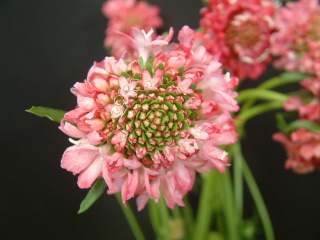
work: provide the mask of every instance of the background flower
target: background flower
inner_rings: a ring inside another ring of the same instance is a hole
[[[149,4],[145,1],[133,0],[109,0],[104,3],[102,8],[102,12],[108,19],[108,26],[106,30],[106,36],[104,44],[106,48],[110,48],[112,55],[118,58],[123,57],[123,53],[127,51],[127,46],[130,46],[130,41],[122,36],[117,32],[121,32],[125,34],[131,34],[132,28],[133,27],[143,30],[148,31],[162,27],[163,22],[160,16],[160,8],[157,6],[153,6]]]
[[[289,137],[282,133],[277,133],[273,135],[273,139],[281,143],[285,146],[288,156],[285,166],[287,169],[291,169],[295,172],[299,174],[304,174],[312,172],[316,169],[320,169],[320,135],[302,128],[295,131],[291,133]]]
[[[271,61],[270,52],[270,36],[275,30],[275,25],[273,21],[273,17],[277,8],[276,4],[270,0],[239,0],[235,1],[229,0],[209,0],[206,7],[201,10],[202,16],[200,23],[201,29],[199,36],[204,44],[212,54],[221,53],[221,60],[223,67],[241,79],[248,77],[256,79],[266,70],[266,64]]]
[[[300,0],[300,1],[288,3],[276,14],[275,20],[277,28],[277,33],[274,34],[272,38],[272,54],[279,58],[274,62],[274,66],[278,68],[290,71],[299,71],[319,75],[320,43],[319,44],[320,36],[320,7],[317,0]]]

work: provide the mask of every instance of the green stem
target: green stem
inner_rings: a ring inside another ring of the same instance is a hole
[[[163,236],[163,238],[162,239],[166,240],[170,240],[171,238],[170,221],[170,216],[168,208],[164,199],[165,198],[160,198],[158,203],[159,207],[158,209],[160,213],[159,215],[161,220],[161,236]]]
[[[192,239],[205,239],[209,232],[209,227],[211,220],[212,214],[212,205],[213,193],[214,193],[213,189],[215,188],[214,185],[216,184],[215,179],[217,174],[219,174],[218,170],[214,170],[209,173],[201,175],[203,176],[202,188],[199,202],[198,211],[194,228],[193,237]]]
[[[186,228],[188,236],[189,236],[188,239],[191,239],[191,237],[193,233],[194,222],[193,217],[193,213],[189,202],[187,196],[185,196],[184,201],[186,205],[182,209],[183,214],[186,225]]]
[[[223,213],[225,217],[226,223],[226,227],[227,231],[226,234],[226,238],[232,240],[236,240],[240,239],[239,228],[239,218],[235,217],[236,215],[234,199],[232,188],[232,184],[230,175],[228,170],[225,172],[220,174],[219,178],[220,188],[220,194],[222,202]]]
[[[272,89],[280,86],[294,83],[299,82],[308,77],[310,77],[310,75],[308,74],[296,72],[287,72],[280,74],[281,75],[269,79],[259,85],[256,89]],[[243,111],[244,110],[251,107],[255,102],[256,100],[254,97],[246,102],[245,103],[242,107]]]
[[[278,101],[284,103],[288,98],[288,96],[284,94],[277,92],[269,90],[264,89],[260,89],[254,88],[256,89],[249,89],[243,90],[239,92],[239,96],[235,99],[239,102],[237,103],[240,103],[246,100],[254,99],[265,100],[274,101]]]
[[[259,189],[251,172],[246,162],[244,160],[243,162],[243,171],[244,177],[246,181],[250,192],[257,208],[258,213],[262,222],[262,223],[266,238],[266,240],[274,240],[275,238],[273,230],[271,221],[265,204]]]
[[[122,194],[119,193],[115,194],[118,201],[125,216],[126,217],[129,224],[134,235],[137,240],[145,240],[144,234],[143,233],[135,216],[128,202],[127,203],[127,208],[123,205],[121,195]]]
[[[243,216],[243,177],[242,173],[243,169],[243,160],[244,162],[243,156],[242,156],[239,142],[236,142],[236,143],[232,145],[233,160],[234,172],[234,196],[235,202],[238,218],[242,220]]]
[[[159,213],[157,207],[158,207],[156,203],[152,200],[149,200],[148,205],[149,216],[150,216],[152,226],[156,235],[159,235],[159,230],[161,226]]]
[[[278,109],[281,109],[283,104],[280,102],[270,102],[262,104],[255,106],[247,110],[241,112],[235,117],[241,120],[239,121],[237,121],[236,124],[238,128],[238,131],[240,134],[241,137],[243,133],[244,124],[250,119],[256,116],[266,112]]]
[[[272,89],[283,85],[290,84],[302,81],[303,80],[311,76],[308,74],[296,72],[287,72],[280,74],[280,75],[267,80],[258,86],[258,88],[263,89]]]
[[[181,214],[179,206],[175,206],[173,210],[172,208],[172,213],[173,217],[177,219],[181,218]]]

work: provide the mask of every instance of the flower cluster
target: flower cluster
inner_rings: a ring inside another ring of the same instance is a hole
[[[308,130],[301,128],[291,133],[290,138],[281,132],[273,134],[273,139],[283,144],[284,144],[288,154],[288,158],[285,165],[286,169],[291,169],[295,172],[299,174],[303,174],[311,172],[316,169],[320,169],[320,135]]]
[[[112,55],[118,59],[120,58],[124,58],[123,53],[130,54],[128,51],[127,46],[130,45],[128,39],[123,37],[120,33],[131,35],[133,27],[138,28],[142,30],[148,31],[152,29],[157,29],[163,26],[163,22],[159,15],[161,9],[157,6],[150,6],[147,2],[143,1],[131,0],[109,0],[103,4],[102,13],[109,19],[108,26],[106,30],[106,36],[104,44],[106,48],[112,49]]]
[[[273,139],[283,144],[288,152],[288,158],[285,165],[287,169],[291,169],[295,172],[301,174],[308,173],[316,169],[320,169],[320,134],[306,129],[302,127],[291,132],[289,138],[285,133],[280,132],[273,135]],[[301,98],[296,96],[290,97],[284,105],[285,110],[290,111],[297,111],[300,119],[306,120],[313,124],[320,124],[320,84],[318,78],[311,77],[301,82],[301,84],[307,91],[308,97]]]
[[[63,155],[61,166],[75,174],[79,174],[78,185],[82,188],[89,188],[97,178],[103,177],[108,186],[109,195],[121,191],[123,203],[137,195],[138,209],[143,209],[149,198],[158,200],[162,194],[171,209],[177,204],[183,206],[183,197],[193,187],[196,172],[208,172],[215,168],[223,172],[228,164],[228,153],[216,146],[235,143],[237,137],[233,120],[229,112],[238,110],[238,105],[234,99],[237,94],[231,90],[238,84],[238,79],[220,71],[221,63],[217,61],[217,57],[207,53],[205,47],[195,45],[195,32],[186,26],[178,33],[179,44],[169,44],[173,31],[166,37],[159,36],[152,41],[152,31],[147,33],[142,30],[133,29],[132,35],[127,37],[131,42],[130,46],[137,57],[129,61],[108,57],[92,66],[84,83],[76,83],[71,92],[77,97],[77,107],[66,114],[61,123],[60,129],[71,137],[80,140],[71,140],[75,145],[68,148]]]
[[[221,61],[226,69],[230,70],[235,75],[241,79],[249,77],[256,80],[266,69],[266,64],[271,61],[270,48],[270,39],[271,35],[275,30],[274,15],[278,6],[271,0],[249,0],[245,1],[229,0],[209,0],[206,8],[202,9],[202,18],[200,22],[202,30],[199,34],[199,38],[201,38],[203,43],[212,54],[221,53]]]
[[[292,96],[285,103],[283,108],[287,111],[294,111],[298,113],[299,119],[307,121],[308,125],[303,125],[286,134],[281,132],[274,134],[273,139],[283,144],[287,150],[288,158],[285,165],[287,169],[291,169],[295,172],[300,174],[307,173],[320,168],[320,134],[312,129],[305,128],[312,125],[315,129],[320,123],[320,27],[320,7],[317,0],[302,0],[289,3],[279,11],[275,19],[278,30],[272,37],[272,53],[278,57],[273,64],[278,68],[293,71],[305,72],[314,75],[300,82],[304,89],[299,96]]]
[[[78,176],[78,187],[83,188],[92,188],[81,205],[79,212],[85,211],[106,189],[108,194],[120,193],[122,202],[126,206],[128,200],[136,197],[138,210],[142,210],[150,199],[164,204],[173,209],[176,205],[184,206],[184,197],[193,187],[198,173],[207,173],[200,181],[205,185],[201,190],[197,214],[193,217],[186,205],[186,211],[167,212],[163,207],[157,208],[151,205],[151,220],[157,234],[166,239],[185,238],[204,239],[213,233],[219,238],[230,239],[234,237],[255,239],[255,231],[247,231],[248,226],[253,229],[255,220],[242,219],[243,201],[242,197],[243,183],[238,179],[243,179],[252,195],[267,239],[274,239],[272,227],[262,199],[242,153],[236,126],[241,137],[245,130],[245,125],[251,118],[272,110],[286,110],[276,115],[280,132],[273,134],[273,139],[283,144],[288,153],[285,168],[300,174],[308,173],[320,168],[320,6],[317,0],[301,0],[283,3],[273,0],[204,0],[205,7],[201,11],[200,27],[196,32],[185,25],[178,33],[178,43],[171,43],[174,33],[172,28],[165,34],[159,35],[154,31],[163,25],[159,7],[137,0],[108,0],[103,6],[102,12],[109,19],[105,42],[109,57],[93,64],[85,81],[76,83],[70,91],[77,97],[77,106],[69,112],[48,108],[38,107],[27,110],[40,116],[46,116],[60,123],[60,129],[70,137],[71,146],[65,149],[60,166]],[[240,89],[238,93],[233,90],[238,84],[239,79],[258,79],[265,71],[269,63],[284,72],[267,80],[253,89]],[[277,92],[276,87],[299,82],[303,90],[289,93]],[[135,218],[127,217],[137,238],[144,239]],[[220,174],[211,170],[225,172],[233,159],[235,163],[234,174]],[[239,110],[238,101],[243,107],[236,116],[230,114]],[[219,218],[217,226],[209,220]],[[237,194],[235,198],[230,197],[231,189]],[[233,151],[231,162],[228,156],[229,150]],[[184,225],[177,227],[169,226],[168,220],[174,225]],[[224,147],[234,143],[234,147]],[[213,186],[218,181],[220,186]]]
[[[280,10],[275,19],[276,25],[278,29],[277,33],[272,38],[272,53],[279,58],[274,63],[275,67],[289,71],[297,71],[306,72],[312,74],[316,74],[320,79],[320,8],[318,0],[300,0],[300,1],[288,3],[287,5]]]

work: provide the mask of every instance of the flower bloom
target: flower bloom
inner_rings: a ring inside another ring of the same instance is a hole
[[[165,44],[159,38],[152,43],[151,34],[136,29],[131,39],[136,52],[144,55],[130,61],[117,60],[113,57],[107,57],[101,62],[97,62],[92,66],[84,83],[76,83],[71,91],[76,95],[78,102],[77,107],[67,113],[61,123],[60,129],[73,138],[79,138],[80,144],[68,148],[62,159],[62,167],[80,176],[79,187],[90,187],[96,177],[103,177],[108,186],[109,195],[121,191],[123,203],[137,195],[138,209],[143,209],[149,198],[158,201],[162,194],[171,209],[177,204],[183,206],[183,196],[192,189],[197,172],[208,172],[215,168],[223,173],[228,165],[228,154],[217,146],[232,144],[237,140],[235,125],[229,111],[238,111],[238,105],[234,98],[237,94],[231,90],[239,83],[237,79],[221,73],[220,65],[215,56],[209,55],[203,46],[196,47],[194,43],[195,32],[186,26],[179,33],[180,44]],[[140,45],[142,35],[146,37],[144,41],[151,44]]]
[[[320,135],[304,129],[299,129],[293,132],[292,132],[289,139],[285,134],[280,132],[273,135],[273,139],[283,144],[287,151],[288,157],[285,166],[287,169],[291,169],[295,172],[299,174],[303,174],[311,172],[316,169],[320,169]]]
[[[255,79],[259,77],[266,69],[266,64],[271,61],[270,52],[270,37],[275,29],[273,18],[275,12],[277,8],[275,4],[272,0],[209,0],[206,7],[201,11],[202,17],[200,24],[203,29],[199,34],[199,38],[211,53],[221,53],[221,61],[224,68],[231,70],[233,74],[237,76],[241,79],[248,77]]]
[[[131,0],[109,0],[104,3],[102,8],[102,12],[109,20],[108,26],[106,30],[106,36],[104,44],[106,48],[111,48],[113,57],[114,56],[117,58],[123,57],[123,53],[127,51],[127,46],[130,45],[130,41],[118,33],[119,32],[130,35],[133,27],[143,30],[148,31],[152,28],[155,29],[162,27],[163,22],[159,15],[161,9],[157,6],[150,6],[147,2],[143,1]]]
[[[294,96],[295,97],[290,97],[286,103],[284,105],[284,109],[288,111],[297,111],[299,114],[300,119],[304,119],[320,124],[320,78],[311,77],[301,82],[301,84],[309,94],[307,95],[310,95],[303,98]]]
[[[272,54],[279,58],[274,63],[275,67],[291,71],[300,71],[315,74],[320,78],[320,8],[318,0],[299,0],[301,1],[287,3],[285,7],[281,9],[275,18],[276,25],[278,30],[272,37]]]

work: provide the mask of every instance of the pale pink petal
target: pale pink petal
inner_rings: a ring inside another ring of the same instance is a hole
[[[61,162],[61,167],[69,171],[73,172],[73,174],[77,174],[81,172],[85,169],[97,158],[98,154],[98,149],[95,147],[89,144],[84,144],[80,145],[75,145],[68,148],[66,150],[63,155]]]

